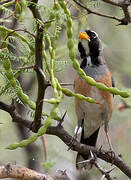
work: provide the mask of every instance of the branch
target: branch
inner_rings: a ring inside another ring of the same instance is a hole
[[[111,178],[110,173],[113,169],[109,170],[106,170],[101,167],[96,161],[94,164],[95,166],[101,173],[103,175],[101,179],[105,177],[107,180],[113,180],[113,178]]]
[[[131,23],[131,16],[129,12],[129,9],[128,9],[131,3],[130,4],[130,0],[127,4],[124,0],[122,3],[118,3],[114,1],[108,0],[102,0],[102,1],[115,6],[120,7],[121,7],[125,16],[122,18],[117,18],[119,17],[109,15],[102,13],[97,12],[92,10],[88,8],[84,5],[76,0],[73,0],[77,5],[84,9],[89,13],[87,14],[94,14],[99,16],[104,17],[111,19],[113,19],[121,23],[117,25],[129,25],[127,24]]]
[[[111,152],[105,151],[104,150],[95,148],[96,147],[89,146],[82,144],[76,140],[74,139],[73,141],[74,143],[71,148],[71,150],[76,151],[82,154],[86,154],[90,152],[88,151],[91,151],[96,154],[98,158],[99,158],[116,166],[117,167],[125,174],[129,177],[131,178],[131,167],[128,166],[119,156],[114,153],[112,154]],[[64,127],[58,128],[60,127],[49,127],[46,132],[48,134],[55,135],[61,139],[68,147],[70,147],[70,143],[73,137],[68,134],[69,133],[62,128]]]
[[[101,0],[104,2],[110,4],[114,6],[117,6],[121,7],[121,3],[110,0]]]
[[[114,169],[115,168],[113,168],[109,170],[107,170],[100,166],[101,165],[97,162],[97,158],[96,155],[91,152],[91,155],[90,159],[79,162],[78,164],[82,164],[82,166],[86,168],[86,166],[87,168],[90,163],[90,168],[93,166],[95,166],[99,171],[102,175],[101,180],[104,178],[106,178],[108,180],[113,180],[113,179],[110,174]]]
[[[45,93],[45,91],[48,85],[48,81],[47,81],[45,76],[43,72],[43,63],[42,65],[43,59],[42,49],[43,37],[43,28],[38,22],[37,25],[37,31],[35,41],[35,69],[37,76],[38,85],[38,89],[36,105],[35,116],[32,127],[33,131],[37,132],[37,131],[39,128],[41,123],[42,113],[43,101]],[[32,13],[34,18],[40,20],[38,21],[42,21],[42,19],[38,10],[38,9],[35,4],[31,4],[29,7]],[[37,3],[39,1],[35,0],[33,2],[33,3]]]
[[[11,18],[14,14],[13,12],[11,15],[1,18],[4,20]]]
[[[116,166],[117,167],[125,174],[130,178],[131,178],[131,167],[130,167],[124,162],[122,158],[117,155],[113,152],[113,153],[106,151],[105,151],[100,148],[100,149],[82,144],[75,139],[72,141],[74,142],[72,146],[71,145],[71,150],[76,151],[80,153],[85,154],[89,153],[89,151],[91,151],[99,158]],[[0,101],[0,109],[1,109],[9,113],[11,116],[14,122],[15,122],[19,123],[28,128],[31,129],[32,122],[28,120],[24,119],[17,114],[15,110],[14,104],[12,102],[12,105],[8,105]],[[51,126],[47,129],[46,133],[48,134],[55,135],[61,139],[69,148],[70,146],[70,144],[73,138],[73,137],[69,135],[67,131],[66,132],[62,126],[57,126],[55,127]]]
[[[122,9],[123,11],[125,16],[122,20],[121,24],[128,25],[131,21],[131,16],[129,10],[129,5],[123,4]]]
[[[89,13],[87,14],[94,14],[99,16],[108,18],[113,19],[114,19],[120,22],[121,20],[121,19],[114,16],[109,15],[97,12],[92,10],[88,8],[84,5],[76,0],[73,0],[77,5],[84,9]]]
[[[63,180],[63,177],[65,177],[65,180],[70,180],[68,176],[67,176],[65,172],[60,174],[52,175],[48,175],[36,172],[36,171],[26,168],[22,166],[15,165],[11,165],[9,162],[7,165],[0,166],[0,179],[7,178],[15,178],[23,180],[59,180]],[[59,176],[59,179],[58,178]]]
[[[29,34],[33,37],[36,38],[36,36],[32,33],[25,29],[15,29],[15,31],[23,31],[24,33],[28,33]]]
[[[103,2],[119,7],[121,7],[122,11],[123,9],[124,16],[121,20],[121,23],[118,25],[128,25],[131,21],[131,16],[129,10],[129,6],[131,5],[131,1],[130,0],[126,0],[125,2],[125,0],[118,2],[113,1],[109,0],[102,0]]]

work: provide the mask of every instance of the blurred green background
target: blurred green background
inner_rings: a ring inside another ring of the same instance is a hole
[[[84,30],[88,28],[97,32],[103,44],[105,58],[110,70],[114,76],[116,87],[131,88],[131,23],[127,26],[115,26],[119,23],[113,20],[91,14],[87,16],[87,13],[74,4],[72,1],[68,1],[68,6],[71,10],[73,22],[73,28],[76,56],[79,60],[79,54],[77,48],[79,33],[79,31]],[[0,110],[0,165],[9,162],[16,164],[27,166],[28,160],[30,157],[33,161],[37,161],[38,167],[38,171],[44,172],[45,171],[41,165],[44,161],[44,153],[41,138],[40,138],[34,143],[38,148],[36,152],[28,153],[24,149],[10,150],[6,150],[5,147],[11,143],[20,141],[20,133],[15,123],[12,123],[10,116],[5,112]],[[115,96],[114,101],[114,109],[111,121],[109,127],[109,132],[113,146],[115,151],[121,154],[124,160],[131,166],[131,109],[126,109],[122,111],[117,111],[117,106],[120,102],[120,98]],[[54,136],[46,135],[47,143],[47,161],[53,161],[56,163],[53,167],[46,170],[50,173],[54,173],[58,169],[67,169],[67,171],[74,179],[75,169],[75,162],[76,152],[71,151],[67,151],[68,148],[61,140]],[[55,74],[60,82],[73,83],[76,73],[72,67],[68,54],[68,50],[66,46],[67,39],[66,32],[65,22],[63,19],[63,24],[57,45],[56,54],[56,59]],[[74,135],[74,131],[77,121],[74,106],[74,98],[64,97],[64,101],[60,104],[59,113],[62,116],[66,110],[67,112],[64,123],[64,128],[72,135]],[[115,8],[99,1],[82,1],[90,8],[96,11],[103,12],[112,15],[122,17],[122,12],[119,8]],[[53,1],[40,0],[40,6],[41,15],[45,21],[48,17],[48,13],[51,9],[53,5]],[[25,27],[32,32],[33,23],[32,16],[29,10],[27,10],[25,18],[22,22],[17,24],[17,28],[23,28]],[[103,128],[101,128],[97,144],[98,148],[102,145],[104,149],[109,149]],[[120,180],[129,180],[126,176],[116,168],[110,174]],[[33,100],[36,100],[37,88],[36,78],[34,78],[32,89],[28,93]],[[30,80],[35,73],[26,72],[22,74],[23,83],[28,84]],[[100,179],[101,175],[94,167],[91,171],[91,180]],[[11,103],[11,96],[3,95],[0,100],[6,103]],[[51,88],[47,88],[46,97],[51,97],[53,92]],[[44,102],[43,110],[47,112],[50,110],[51,106],[45,103]],[[112,166],[100,160],[100,164],[108,169]],[[5,81],[0,73],[0,86],[4,85]],[[31,119],[29,114],[24,114],[26,118]],[[73,85],[68,87],[73,91]],[[53,26],[50,30],[51,34],[53,30]],[[18,50],[22,45],[18,44]]]

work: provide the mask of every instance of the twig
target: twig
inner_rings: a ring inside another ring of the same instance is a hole
[[[131,23],[131,16],[129,11],[129,7],[131,4],[131,2],[129,1],[123,1],[119,3],[115,2],[116,1],[106,0],[101,0],[104,2],[118,7],[122,7],[120,8],[122,9],[125,16],[122,18],[117,18],[119,17],[109,15],[102,13],[97,12],[92,10],[88,8],[84,5],[76,0],[73,0],[77,5],[84,9],[89,13],[87,14],[94,14],[99,16],[104,17],[111,19],[113,19],[121,23],[117,25],[129,25],[127,24]]]
[[[110,173],[115,169],[113,168],[110,170],[106,170],[101,167],[97,162],[94,162],[95,167],[101,172],[103,176],[101,177],[104,178],[104,177],[108,180],[113,180],[113,179],[110,175]]]
[[[101,0],[104,2],[112,5],[121,7],[121,3],[110,0]]]
[[[84,5],[76,0],[73,0],[75,3],[84,9],[89,13],[87,14],[94,14],[99,16],[108,18],[117,20],[117,21],[121,22],[121,19],[114,16],[109,15],[97,12],[92,10],[88,8]]]
[[[6,17],[1,18],[4,20],[11,18],[14,14],[13,12],[12,14]]]
[[[50,20],[42,22],[45,24],[51,23],[55,21],[55,18],[54,20]]]
[[[0,50],[2,46],[9,36],[11,36],[14,32],[21,31],[25,32],[29,34],[35,38],[36,38],[35,35],[25,29],[17,29],[13,30],[7,34],[0,46]]]
[[[12,30],[12,32],[9,32],[4,39],[0,46],[0,48],[1,50],[4,43],[7,39],[10,35],[11,37],[11,33],[12,34],[16,31]]]
[[[91,151],[99,158],[116,166],[117,167],[125,174],[130,178],[131,178],[131,167],[128,166],[123,160],[123,159],[114,153],[114,156],[112,156],[112,154],[106,151],[105,151],[101,148],[98,149],[94,147],[90,146],[89,146],[82,144],[75,139],[74,138],[74,142],[72,145],[71,150],[76,151],[80,153],[85,154],[89,153]],[[20,123],[22,125],[28,128],[29,129],[31,129],[32,121],[27,120],[21,117],[15,110],[15,108],[13,104],[12,105],[8,105],[0,101],[0,109],[1,109],[9,113],[11,116],[14,122]],[[56,127],[51,126],[47,129],[46,133],[48,134],[55,135],[61,139],[69,148],[70,144],[70,143],[73,137],[69,135],[67,131],[66,132],[62,126],[60,127],[56,126]],[[43,124],[39,125],[42,126],[42,125]]]
[[[25,29],[16,29],[13,31],[22,31],[29,34],[33,37],[36,38],[36,36],[32,33]]]
[[[21,67],[13,68],[13,70],[22,70],[29,69],[33,69],[35,67],[33,66],[23,66],[25,67]]]

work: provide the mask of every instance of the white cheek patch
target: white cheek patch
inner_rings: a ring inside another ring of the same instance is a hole
[[[92,66],[91,57],[89,56],[85,59],[87,59],[87,64],[86,65],[87,67],[91,67]]]

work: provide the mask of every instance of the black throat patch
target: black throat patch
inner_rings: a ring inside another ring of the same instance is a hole
[[[86,52],[81,42],[79,42],[78,45],[78,49],[80,53],[80,56],[82,59],[86,57],[86,55],[87,57]]]

